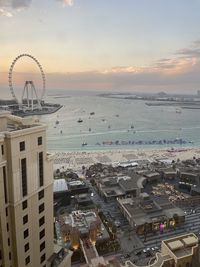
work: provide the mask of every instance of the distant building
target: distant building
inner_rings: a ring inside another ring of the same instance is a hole
[[[54,197],[54,207],[56,211],[60,206],[65,206],[70,204],[71,200],[71,196],[74,197],[78,205],[82,206],[85,204],[92,204],[92,201],[88,193],[89,188],[85,182],[78,179],[73,179],[69,181],[66,181],[68,180],[65,178],[60,179],[54,179],[53,189]]]
[[[87,209],[87,207],[92,207],[92,206],[94,207],[95,206],[91,198],[90,193],[84,193],[82,194],[76,195],[74,198],[77,208],[78,209]]]
[[[74,180],[70,181],[66,184],[68,184],[68,187],[70,191],[71,196],[78,195],[78,194],[87,193],[89,189],[89,188],[85,182],[81,180]]]
[[[73,239],[74,232],[76,237],[77,230],[80,238],[85,239],[95,239],[98,241],[104,241],[109,239],[109,235],[107,231],[103,225],[98,215],[93,211],[85,211],[77,210],[66,216],[67,215],[60,216],[59,220],[60,222],[61,232],[64,232],[63,231],[67,234],[69,234],[70,240]],[[95,238],[93,237],[96,236]]]
[[[54,199],[54,203],[56,206],[57,207],[67,205],[71,204],[70,203],[70,191],[69,191],[67,183],[65,179],[56,179],[54,180],[53,189]]]
[[[96,183],[99,193],[104,199],[106,201],[111,201],[109,200],[115,199],[119,197],[130,196],[135,197],[139,196],[140,193],[143,188],[142,179],[144,183],[144,181],[141,176],[136,175],[135,177],[123,176],[110,177],[102,178],[96,181]]]
[[[191,233],[183,235],[179,236],[178,236],[165,240],[162,241],[161,246],[161,253],[157,253],[155,261],[150,265],[145,266],[149,266],[154,267],[199,267],[200,265],[199,252],[199,247],[198,240],[197,236],[192,233]],[[139,267],[130,261],[127,261],[125,267]]]
[[[141,199],[138,198],[134,199],[130,198],[126,198],[118,199],[119,207],[131,226],[135,229],[138,234],[143,234],[149,232],[162,231],[166,228],[172,227],[182,224],[185,220],[185,215],[182,209],[176,207],[169,203],[168,205],[163,206],[163,207],[156,202],[148,198],[147,198],[146,194],[142,194],[143,198]]]

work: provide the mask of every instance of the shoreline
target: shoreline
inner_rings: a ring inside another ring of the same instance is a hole
[[[118,162],[124,162],[138,160],[147,160],[151,161],[160,160],[176,160],[178,159],[183,160],[192,159],[193,157],[200,158],[200,148],[189,147],[181,148],[174,148],[174,150],[168,147],[160,149],[156,148],[152,149],[132,149],[110,150],[100,150],[74,151],[58,152],[54,152],[54,169],[62,167],[64,169],[76,169],[74,170],[80,169],[83,165],[86,167],[99,162],[99,163],[110,164]]]

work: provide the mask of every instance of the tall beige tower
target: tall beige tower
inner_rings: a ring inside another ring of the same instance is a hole
[[[29,120],[16,117],[5,112],[0,114],[0,267],[21,267],[25,266],[38,267],[42,267],[49,266],[48,260],[54,252],[53,239],[53,177],[52,162],[50,157],[46,151],[46,126],[39,124],[32,124]]]

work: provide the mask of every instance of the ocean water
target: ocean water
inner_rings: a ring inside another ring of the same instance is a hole
[[[50,92],[46,100],[50,102],[59,103],[64,106],[56,113],[39,117],[40,121],[46,123],[48,127],[47,134],[48,149],[51,151],[73,151],[88,150],[123,149],[173,147],[189,147],[193,146],[200,147],[200,118],[199,114],[200,110],[196,110],[182,109],[182,113],[176,113],[176,107],[170,107],[159,106],[155,107],[145,105],[145,101],[124,99],[106,98],[98,96],[94,93],[84,92],[73,92],[59,91],[55,90]],[[187,143],[184,144],[172,144],[168,142],[176,139],[181,139]],[[158,140],[165,140],[163,144],[159,144]],[[84,121],[81,123],[76,122],[80,119]],[[83,142],[88,144],[82,147]],[[96,114],[90,115],[91,111]],[[155,140],[158,144],[153,143]]]

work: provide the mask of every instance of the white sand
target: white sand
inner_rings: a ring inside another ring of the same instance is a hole
[[[80,169],[83,165],[88,166],[94,163],[100,162],[103,163],[108,163],[125,162],[129,160],[142,159],[147,159],[151,161],[155,160],[164,159],[175,160],[179,159],[181,160],[192,159],[195,155],[196,159],[200,157],[200,148],[196,148],[174,149],[175,151],[171,152],[171,149],[164,148],[162,149],[145,149],[123,150],[115,150],[93,151],[67,152],[59,152],[55,153],[54,158],[54,168],[59,168],[63,166],[65,169],[69,168],[76,169],[74,170]]]

